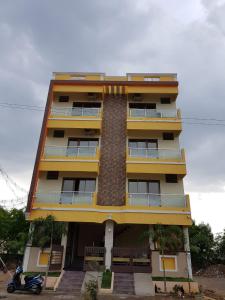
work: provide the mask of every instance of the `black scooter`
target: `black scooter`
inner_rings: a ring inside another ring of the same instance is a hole
[[[42,284],[44,280],[42,276],[40,274],[36,276],[25,276],[24,280],[25,282],[25,284],[21,284],[21,276],[23,272],[23,268],[20,266],[19,265],[16,269],[16,271],[11,281],[8,283],[7,290],[8,293],[12,293],[16,290],[24,291],[28,291],[38,295],[41,293],[42,289]]]

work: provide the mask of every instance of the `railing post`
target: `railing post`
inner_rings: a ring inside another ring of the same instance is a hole
[[[114,224],[112,220],[107,220],[105,224],[105,247],[106,251],[105,256],[105,265],[106,269],[110,269],[111,268],[112,256],[113,240]]]

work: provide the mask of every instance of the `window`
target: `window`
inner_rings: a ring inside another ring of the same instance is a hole
[[[166,174],[165,177],[165,179],[167,183],[177,183],[178,181],[177,175],[175,174]]]
[[[139,109],[156,109],[156,104],[154,103],[130,103],[129,106],[130,108]]]
[[[171,99],[168,97],[164,97],[160,98],[161,105],[162,104],[170,104],[171,103]]]
[[[48,179],[46,180],[58,180],[59,172],[57,171],[48,171],[47,174],[46,178]]]
[[[82,115],[91,116],[96,116],[99,114],[99,110],[101,106],[101,102],[74,102],[73,104],[72,115],[75,116],[84,116]]]
[[[64,178],[63,181],[62,190],[60,199],[60,203],[69,204],[73,204],[78,203],[82,204],[83,203],[89,204],[92,203],[92,193],[95,192],[96,187],[96,183],[95,179],[91,179],[69,178]]]
[[[63,181],[62,191],[67,192],[74,192],[78,191],[85,192],[94,192],[95,190],[95,179],[77,179],[79,178],[73,179],[75,178],[68,179],[64,178]]]
[[[163,271],[165,268],[165,271],[177,272],[177,257],[175,256],[169,255],[161,256],[160,254],[159,258],[160,262],[160,271]]]
[[[144,140],[133,139],[129,140],[129,148],[141,148],[156,149],[158,147],[157,140],[153,140],[149,139],[146,140],[142,139]]]
[[[54,130],[53,133],[53,137],[62,138],[64,137],[64,130]]]
[[[158,145],[157,140],[132,140],[134,139],[128,141],[130,142],[128,143],[129,147],[129,155],[132,157],[148,157],[157,158],[158,156],[158,149],[157,151]]]
[[[148,193],[155,194],[160,194],[160,182],[158,181],[143,181],[133,180],[129,180],[128,185],[128,186],[129,193],[137,193],[150,194]]]
[[[45,267],[49,264],[48,263],[50,252],[49,250],[40,250],[38,255],[37,266],[40,267]]]
[[[59,102],[68,102],[69,100],[69,96],[62,95],[64,96],[59,96]]]
[[[174,140],[174,134],[170,132],[164,132],[163,135],[163,140]]]
[[[85,156],[92,156],[96,154],[96,148],[98,145],[98,139],[83,139],[69,138],[68,143],[67,155],[74,156],[78,155]]]

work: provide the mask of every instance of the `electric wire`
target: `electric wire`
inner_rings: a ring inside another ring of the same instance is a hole
[[[221,123],[207,123],[210,122],[225,122],[225,119],[209,118],[191,117],[184,117],[186,116],[182,117],[182,120],[190,120],[190,122],[183,121],[183,124],[192,125],[197,125],[216,126],[225,126],[225,124]],[[42,106],[33,105],[21,104],[14,103],[0,102],[0,107],[3,108],[7,108],[24,110],[37,111],[44,111],[44,107]],[[199,121],[207,121],[205,122],[192,122],[192,120]]]

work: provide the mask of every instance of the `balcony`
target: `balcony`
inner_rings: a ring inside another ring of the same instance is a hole
[[[71,205],[91,205],[93,204],[93,200],[95,196],[95,193],[91,192],[75,191],[60,191],[60,192],[40,193],[36,193],[35,199],[35,203],[38,204],[52,204]]]
[[[75,147],[65,146],[47,146],[45,149],[44,153],[44,157],[62,157],[67,158],[67,157],[71,158],[84,157],[96,157],[97,153],[97,147],[87,146],[79,146]]]
[[[94,129],[100,129],[101,127],[101,108],[95,107],[59,107],[53,107],[50,114],[48,121],[48,128],[70,128],[87,129],[85,128]]]
[[[141,193],[129,193],[128,196],[128,205],[133,206],[155,207],[165,207],[182,208],[186,208],[189,206],[189,202],[186,195],[166,194],[161,194]]]
[[[155,224],[159,223],[167,225],[192,225],[190,209],[190,204],[188,196],[180,195],[163,195],[135,194],[131,193],[127,195],[126,205],[122,206],[101,206],[96,204],[96,193],[94,192],[71,191],[67,192],[59,191],[54,191],[52,192],[39,192],[35,194],[31,213],[28,219],[32,220],[44,215],[48,215],[49,211],[55,216],[57,220],[67,222],[83,222],[86,220],[97,223],[102,223],[109,218],[119,224],[129,223],[130,224]]]
[[[155,132],[161,131],[165,132],[167,131],[179,133],[182,129],[181,124],[181,120],[180,111],[171,111],[169,110],[161,111],[154,109],[144,109],[130,108],[129,111],[129,115],[127,121],[127,129],[130,130],[142,130],[147,131],[145,130],[157,131]]]
[[[40,171],[68,171],[87,172],[91,172],[98,173],[99,165],[99,151],[98,147],[86,146],[71,147],[69,146],[47,146],[44,150],[43,156],[41,160],[40,167]]]
[[[186,170],[185,157],[184,150],[172,149],[162,149],[140,148],[129,148],[127,152],[127,173],[134,174],[134,173],[139,174],[137,173],[144,174],[178,174],[183,176],[186,175]]]

